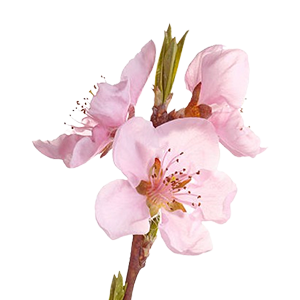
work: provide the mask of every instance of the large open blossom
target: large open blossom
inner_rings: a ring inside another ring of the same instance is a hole
[[[218,138],[212,125],[206,120],[198,118],[188,118],[171,121],[156,128],[151,123],[141,118],[132,118],[123,125],[117,132],[114,143],[113,156],[115,164],[124,174],[128,180],[116,180],[103,187],[98,195],[96,203],[96,217],[99,224],[111,239],[115,239],[125,235],[134,234],[146,234],[149,230],[149,220],[157,214],[161,214],[160,233],[167,246],[175,253],[194,255],[211,250],[212,246],[209,233],[201,221],[214,221],[218,223],[225,223],[230,218],[230,204],[236,193],[236,186],[227,175],[216,170],[219,159],[219,153]]]
[[[197,54],[189,66],[185,76],[186,86],[192,92],[198,91],[200,94],[196,104],[210,107],[212,113],[209,119],[213,124],[219,137],[221,143],[236,156],[247,156],[254,157],[265,149],[260,147],[260,139],[247,127],[244,124],[240,111],[239,111],[244,101],[248,83],[249,73],[249,68],[247,55],[244,51],[237,49],[225,49],[220,45],[215,45],[204,50]]]
[[[71,134],[64,134],[52,141],[43,141],[39,140],[34,142],[35,147],[42,153],[51,158],[58,159],[62,159],[67,167],[76,167],[86,162],[94,156],[102,152],[104,154],[110,149],[117,129],[126,121],[135,105],[152,69],[155,59],[155,44],[150,40],[142,49],[125,67],[121,75],[121,80],[118,84],[112,85],[105,82],[98,84],[98,89],[96,94],[92,99],[89,107],[82,109],[85,115],[81,122],[80,126],[72,126],[72,130]]]

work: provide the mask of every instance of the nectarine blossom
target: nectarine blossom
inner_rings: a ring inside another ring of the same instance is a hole
[[[52,141],[43,141],[39,140],[34,142],[35,147],[42,153],[51,158],[58,159],[62,159],[67,167],[74,168],[86,162],[94,156],[100,153],[105,154],[111,147],[116,131],[131,115],[132,110],[135,105],[152,69],[155,59],[155,44],[150,40],[142,49],[125,67],[121,75],[121,81],[115,85],[111,85],[105,82],[98,84],[98,91],[91,100],[90,107],[83,109],[85,116],[82,120],[80,127],[72,126],[72,132],[70,135],[66,134],[61,135],[56,139]]]
[[[237,49],[225,49],[220,45],[215,45],[204,50],[198,53],[187,69],[185,80],[187,88],[192,92],[196,89],[200,89],[200,95],[197,104],[209,106],[212,113],[209,119],[213,124],[219,137],[221,143],[236,156],[247,156],[254,157],[265,149],[260,147],[260,139],[247,127],[244,124],[240,111],[239,111],[244,101],[248,83],[249,73],[249,68],[247,55],[244,51]]]
[[[96,217],[99,224],[111,239],[115,239],[125,235],[134,234],[146,234],[149,230],[149,220],[158,214],[162,215],[159,229],[162,237],[166,244],[173,252],[182,254],[195,255],[211,250],[212,246],[209,234],[201,221],[214,221],[218,223],[225,223],[230,218],[230,204],[236,193],[236,186],[227,175],[216,170],[219,159],[219,153],[218,138],[212,125],[209,121],[198,118],[189,118],[173,120],[156,128],[149,122],[136,117],[127,121],[118,131],[115,138],[113,152],[113,158],[116,165],[124,174],[128,180],[116,180],[103,187],[98,195],[96,203]]]

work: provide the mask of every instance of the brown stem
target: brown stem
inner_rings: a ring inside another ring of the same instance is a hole
[[[146,260],[147,259],[149,255],[149,251],[154,241],[149,240],[149,238],[145,235],[133,235],[133,238],[130,258],[127,275],[126,280],[127,286],[125,294],[123,300],[131,300],[134,286],[137,277],[140,270],[145,266]]]

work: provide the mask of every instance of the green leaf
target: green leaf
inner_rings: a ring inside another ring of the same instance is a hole
[[[175,59],[174,64],[173,72],[172,77],[172,85],[173,85],[177,71],[181,55],[182,51],[186,36],[188,32],[187,30],[186,32],[177,45],[177,50]]]
[[[125,294],[125,289],[123,285],[123,278],[120,272],[119,271],[118,276],[116,280],[116,283],[114,295],[114,300],[122,300]]]
[[[155,79],[155,86],[159,88],[160,91],[162,91],[162,76],[163,64],[162,64],[165,53],[166,47],[166,38],[165,36],[163,43],[159,58],[157,65],[157,67]]]
[[[176,38],[173,38],[170,43],[165,55],[163,62],[163,100],[165,100],[171,91],[172,85],[172,80],[173,68],[177,50]]]
[[[167,30],[167,32],[165,32],[165,36],[167,44],[166,42],[166,47],[167,49],[172,39],[172,33],[170,23]]]
[[[123,278],[120,272],[119,272],[117,278],[114,274],[113,278],[110,291],[110,295],[109,300],[122,300],[124,297],[126,289],[126,283],[124,287],[123,284]]]
[[[114,274],[113,279],[111,285],[110,291],[110,295],[109,300],[113,300],[114,298],[114,294],[116,283],[116,278]]]

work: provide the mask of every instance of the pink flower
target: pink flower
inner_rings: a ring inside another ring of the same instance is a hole
[[[213,249],[209,234],[201,221],[214,221],[218,223],[225,223],[230,218],[230,204],[236,193],[236,186],[227,175],[216,170],[219,158],[218,138],[212,125],[206,120],[198,118],[188,118],[175,120],[154,128],[151,123],[141,118],[132,118],[123,125],[117,132],[114,143],[113,156],[115,164],[124,174],[128,180],[116,180],[103,187],[98,195],[96,203],[96,217],[99,224],[109,237],[114,239],[131,234],[146,234],[149,230],[149,219],[157,214],[161,213],[160,233],[167,246],[175,253],[194,255]]]
[[[249,69],[247,54],[241,50],[236,49],[230,50],[226,50],[220,45],[215,45],[204,50],[197,54],[189,66],[185,76],[186,86],[191,92],[201,87],[200,96],[198,101],[198,105],[203,104],[210,106],[212,110],[212,114],[209,119],[213,124],[219,137],[221,143],[236,156],[247,156],[254,157],[266,149],[260,147],[260,139],[247,127],[245,127],[241,114],[239,110],[243,103],[248,85]]]
[[[102,152],[104,156],[111,148],[116,131],[134,112],[133,108],[136,103],[144,85],[145,84],[152,69],[155,59],[155,44],[150,40],[142,49],[126,66],[121,75],[121,81],[115,85],[111,85],[107,83],[99,83],[97,94],[92,98],[89,109],[84,109],[85,117],[82,119],[80,127],[72,126],[72,134],[69,135],[65,134],[61,135],[56,139],[52,141],[44,141],[39,140],[34,142],[35,147],[42,153],[51,158],[58,159],[62,159],[67,167],[73,168],[83,164],[96,155]]]

